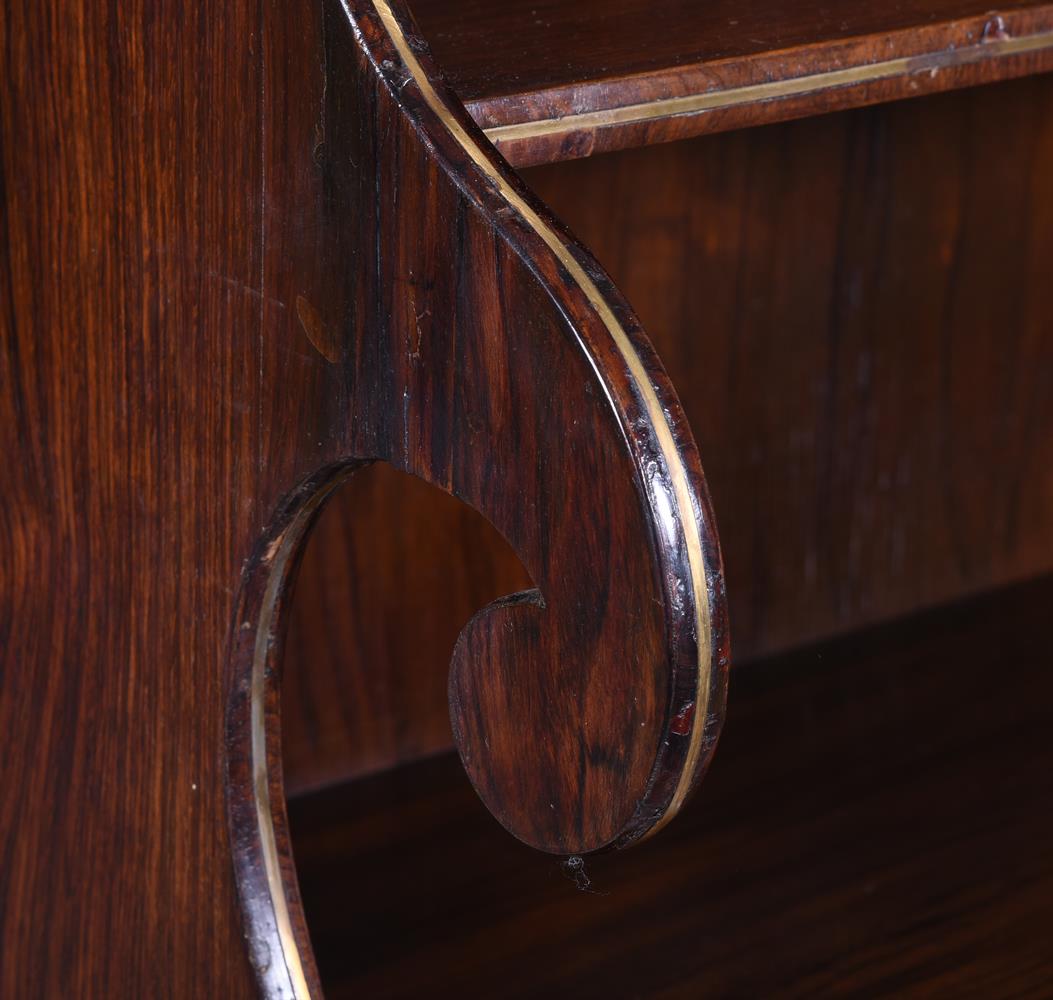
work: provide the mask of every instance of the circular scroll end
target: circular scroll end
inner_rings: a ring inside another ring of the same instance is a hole
[[[449,704],[455,742],[471,782],[490,812],[515,838],[543,852],[565,856],[582,855],[625,844],[645,834],[664,814],[649,804],[661,755],[670,746],[663,733],[672,677],[659,648],[660,627],[638,630],[635,645],[619,643],[616,654],[597,655],[597,643],[569,643],[566,628],[555,625],[556,609],[544,607],[536,590],[499,601],[477,614],[461,633],[451,662]]]

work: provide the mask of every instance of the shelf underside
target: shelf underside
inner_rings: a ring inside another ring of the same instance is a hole
[[[582,892],[556,861],[512,842],[480,806],[454,759],[448,755],[292,802],[290,808],[301,888],[327,995],[600,996],[669,997],[895,995],[1039,996],[1053,977],[1053,789],[1053,652],[1048,625],[1053,577],[737,670],[723,743],[701,791],[677,821],[656,838],[628,852],[589,860],[590,891]]]
[[[955,88],[1053,69],[1053,3],[1018,2],[997,8],[982,0],[928,0],[885,5],[849,0],[790,4],[782,0],[687,2],[630,0],[565,3],[560,0],[472,0],[454,5],[443,0],[413,0],[412,8],[440,66],[476,120],[511,162],[522,166]]]

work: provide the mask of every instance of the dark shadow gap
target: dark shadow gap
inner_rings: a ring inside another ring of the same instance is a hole
[[[282,687],[282,741],[286,791],[290,796],[450,749],[452,742],[446,706],[448,664],[458,633],[472,616],[491,601],[533,586],[526,572],[509,545],[485,518],[458,500],[412,476],[378,462],[354,474],[329,500],[309,535],[289,610]]]

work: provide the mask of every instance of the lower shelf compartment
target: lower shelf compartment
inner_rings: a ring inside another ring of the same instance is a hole
[[[454,757],[448,755],[294,800],[289,808],[302,896],[327,996],[684,997],[895,995],[1049,996],[1053,972],[1053,578],[1046,578],[734,671],[726,727],[711,773],[684,812],[655,838],[627,852],[586,859],[588,886],[559,860],[535,853],[512,840],[480,805]]]

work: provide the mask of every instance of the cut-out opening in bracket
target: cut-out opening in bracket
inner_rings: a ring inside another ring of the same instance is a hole
[[[289,795],[369,774],[452,747],[446,688],[451,654],[461,628],[479,610],[499,598],[532,588],[532,581],[511,547],[484,517],[466,504],[410,475],[379,462],[357,472],[336,489],[303,543],[303,556],[288,606],[288,629],[284,645],[282,691],[282,749],[286,788]]]
[[[247,567],[231,636],[226,736],[228,819],[250,957],[266,995],[318,996],[320,988],[298,890],[286,806],[285,766],[291,757],[292,788],[324,784],[396,762],[403,751],[419,756],[449,748],[449,724],[434,726],[445,703],[446,672],[460,625],[496,596],[532,586],[521,563],[495,529],[462,502],[381,463],[350,462],[319,470],[291,493],[270,524]],[[312,741],[310,725],[318,721],[303,708],[305,696],[317,697],[316,705],[335,705],[337,732]],[[328,648],[339,653],[325,664],[336,671],[321,681],[309,673]],[[355,730],[355,720],[376,720],[386,711],[386,726]],[[415,720],[434,723],[423,738],[410,735]],[[290,722],[292,753],[287,752],[282,730]],[[283,676],[296,676],[296,687],[283,691]],[[383,675],[389,661],[397,663],[396,678]],[[413,694],[376,698],[397,688]],[[295,671],[286,660],[291,635]]]

